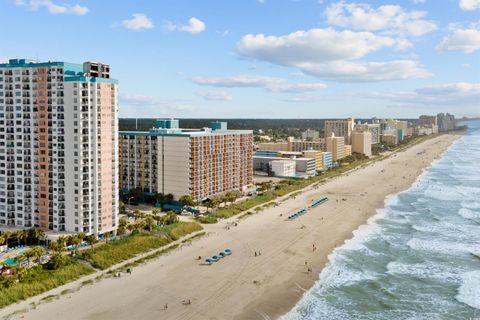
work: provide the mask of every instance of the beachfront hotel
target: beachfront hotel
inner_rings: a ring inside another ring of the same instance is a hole
[[[332,136],[332,132],[336,137],[344,137],[344,143],[351,145],[351,134],[354,128],[355,123],[353,118],[348,118],[341,120],[326,120],[324,126],[324,130],[325,138],[328,138]]]
[[[39,227],[47,231],[58,232],[81,232],[97,235],[116,230],[118,222],[118,170],[117,81],[110,78],[109,65],[88,62],[81,64],[61,62],[39,62],[22,59],[14,59],[0,65],[0,229]]]
[[[253,132],[249,130],[227,130],[227,122],[213,122],[209,128],[193,129],[180,129],[178,120],[165,119],[156,121],[156,126],[148,131],[121,131],[119,147],[120,159],[120,185],[123,192],[134,189],[140,189],[147,193],[173,194],[176,199],[184,195],[191,195],[195,200],[200,200],[232,190],[244,191],[253,181],[252,155],[253,151]]]
[[[372,136],[370,131],[369,130],[365,131],[359,131],[361,130],[352,132],[352,152],[362,154],[368,157],[372,156],[372,146],[371,148],[372,142]]]
[[[345,148],[344,137],[338,137],[333,133],[332,132],[331,136],[326,138],[326,151],[331,153],[332,155],[332,159],[334,162],[345,157]]]

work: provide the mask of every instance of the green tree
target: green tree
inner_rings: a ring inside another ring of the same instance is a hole
[[[26,241],[28,237],[28,231],[26,230],[17,230],[19,231],[15,232],[15,235],[18,241],[18,244],[21,245],[22,243],[26,244]]]
[[[29,236],[32,242],[30,243],[35,244],[39,244],[42,239],[44,238],[45,234],[46,233],[42,230],[38,228],[32,228],[28,230]]]
[[[46,251],[43,247],[39,246],[36,246],[29,251],[31,255],[34,259],[34,261],[38,264],[40,264],[40,259],[46,252]]]
[[[149,215],[144,219],[145,225],[145,230],[151,232],[156,224],[156,222],[154,218],[150,215]]]
[[[179,202],[180,202],[187,206],[192,206],[196,203],[191,195],[184,195],[179,198]]]
[[[47,266],[48,269],[54,270],[59,269],[59,268],[68,264],[69,258],[65,257],[62,253],[58,252],[56,252],[52,254],[49,261],[46,266]]]
[[[5,243],[8,247],[8,242],[10,238],[11,240],[12,234],[13,233],[9,231],[5,231],[3,234],[3,236],[5,240]]]
[[[163,217],[162,216],[160,222],[164,225],[169,225],[178,222],[178,217],[176,213],[172,211],[168,211]]]
[[[92,250],[93,248],[95,243],[97,243],[97,239],[95,235],[93,234],[91,234],[86,237],[87,241],[91,246]]]
[[[173,201],[174,199],[174,195],[170,193],[166,195],[165,196],[165,202],[169,203]]]
[[[142,211],[138,209],[137,209],[133,212],[136,220],[138,218],[143,218],[145,215],[146,214]]]
[[[162,204],[164,204],[166,200],[165,195],[162,193],[156,193],[155,195],[155,199],[157,203]]]

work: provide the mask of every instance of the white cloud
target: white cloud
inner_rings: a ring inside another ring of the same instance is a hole
[[[119,108],[121,117],[126,117],[139,118],[143,117],[147,118],[156,117],[177,117],[180,115],[187,115],[196,108],[195,107],[183,100],[171,100],[161,99],[151,96],[136,94],[126,94],[124,93],[119,95]]]
[[[193,82],[200,85],[204,85],[216,87],[225,87],[230,88],[239,87],[248,88],[246,87],[255,88],[263,88],[271,92],[294,93],[311,92],[325,89],[326,85],[322,83],[289,83],[287,79],[278,77],[255,76],[245,75],[238,75],[240,76],[226,77],[196,77],[192,78]]]
[[[18,6],[26,7],[27,9],[32,11],[36,11],[43,7],[47,9],[49,13],[54,14],[62,14],[85,15],[89,10],[87,7],[76,4],[75,5],[63,4],[62,5],[56,4],[50,0],[15,0],[15,4]]]
[[[443,38],[442,42],[436,47],[437,50],[442,51],[458,51],[463,52],[469,54],[474,52],[480,50],[480,27],[477,23],[468,28],[465,29],[453,27],[451,34]]]
[[[360,30],[377,31],[382,31],[387,34],[395,34],[405,37],[409,36],[418,37],[436,30],[437,26],[434,22],[422,19],[428,14],[423,11],[406,11],[397,5],[384,5],[380,6],[376,9],[367,4],[347,3],[343,1],[331,4],[325,11],[328,23],[332,25]]]
[[[206,28],[206,24],[202,21],[197,18],[193,17],[191,17],[188,24],[186,25],[177,25],[170,21],[166,21],[164,25],[164,29],[168,31],[174,31],[187,32],[193,34],[197,34],[203,32]]]
[[[301,72],[325,79],[343,81],[376,81],[401,79],[422,78],[431,75],[416,62],[411,60],[402,60],[382,62],[363,62],[357,60],[368,54],[386,47],[395,47],[403,50],[412,44],[407,40],[403,41],[396,40],[386,36],[379,36],[369,32],[337,31],[331,28],[325,29],[313,29],[306,31],[299,31],[283,36],[247,35],[242,38],[237,46],[239,54],[246,57],[269,62],[279,65],[298,68]]]
[[[419,105],[436,107],[440,105],[445,106],[458,107],[458,108],[466,106],[478,106],[478,102],[480,101],[480,83],[472,83],[461,82],[455,83],[434,85],[421,88],[413,91],[393,92],[375,92],[367,94],[367,98],[383,99],[392,101],[401,105]]]
[[[214,91],[202,91],[196,92],[197,95],[202,97],[206,100],[211,101],[230,101],[233,99],[232,95],[231,95],[226,92],[222,90],[216,90]]]
[[[144,14],[138,13],[136,13],[132,15],[132,19],[127,20],[129,19],[123,21],[122,24],[125,28],[137,31],[145,29],[152,29],[154,26],[152,21]]]
[[[459,3],[460,8],[465,11],[472,11],[480,9],[480,0],[460,0]]]
[[[266,36],[263,34],[254,35],[250,34],[243,36],[237,46],[238,52],[243,56],[271,62],[283,65],[295,65],[302,62],[319,63],[343,59],[353,59],[360,58],[369,53],[385,47],[391,47],[395,45],[395,40],[389,37],[379,36],[369,32],[337,31],[331,28],[324,29],[311,29],[307,31],[297,31],[287,35],[281,36]]]
[[[324,79],[349,82],[375,81],[396,80],[405,80],[415,78],[425,78],[432,75],[420,66],[415,61],[409,60],[396,60],[385,62],[362,62],[338,61],[322,64],[305,64],[300,69],[305,73]]]

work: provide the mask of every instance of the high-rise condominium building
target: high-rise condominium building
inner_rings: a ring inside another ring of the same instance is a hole
[[[438,131],[443,132],[454,130],[456,126],[455,116],[451,114],[447,113],[446,114],[442,113],[437,114]]]
[[[344,137],[337,137],[332,133],[331,137],[326,138],[326,151],[331,153],[333,161],[337,161],[345,157],[345,148]]]
[[[302,140],[294,139],[293,137],[289,137],[287,141],[288,145],[288,151],[299,152],[301,152],[305,150],[324,150],[325,148],[325,140],[323,139],[306,140]]]
[[[372,147],[371,149],[372,142],[371,144],[372,136],[370,132],[371,131],[354,131],[352,134],[352,151],[356,153],[362,154],[369,157],[372,155]]]
[[[381,136],[381,127],[379,123],[366,123],[360,124],[355,125],[355,130],[358,131],[364,131],[362,132],[368,131],[371,133],[372,139],[372,144],[377,144],[381,142],[380,140]]]
[[[117,81],[109,78],[109,65],[94,63],[74,64],[63,62],[38,62],[21,59],[15,59],[0,65],[0,226],[24,228],[35,227],[53,231],[82,232],[97,235],[116,230],[118,218],[118,171]]]
[[[178,120],[158,120],[156,127],[147,132],[127,131],[120,132],[120,184],[123,191],[138,189],[152,193],[173,194],[177,199],[184,195],[189,195],[198,200],[232,190],[242,190],[252,182],[253,176],[252,160],[253,146],[253,132],[248,130],[228,130],[226,122],[214,122],[210,128],[194,129],[179,129]]]
[[[354,128],[354,119],[352,118],[341,120],[325,120],[325,138],[328,138],[332,136],[332,133],[334,133],[336,137],[344,137],[345,144],[351,144],[351,134]]]
[[[305,140],[312,140],[319,139],[319,132],[310,128],[303,132],[302,133],[302,139]]]
[[[418,125],[421,126],[436,126],[438,125],[436,116],[425,115],[421,115],[419,118]]]

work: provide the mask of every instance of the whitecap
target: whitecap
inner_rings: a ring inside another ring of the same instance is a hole
[[[462,283],[458,290],[458,294],[456,296],[457,300],[470,306],[477,309],[480,309],[480,271],[473,271],[469,272],[461,274]]]

